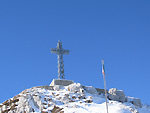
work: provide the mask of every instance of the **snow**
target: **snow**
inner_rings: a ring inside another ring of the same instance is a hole
[[[16,104],[18,104],[17,108],[18,110],[18,112],[20,112],[26,109],[26,110],[30,111],[28,110],[34,109],[34,112],[37,113],[41,113],[41,111],[45,111],[46,112],[51,113],[51,109],[52,111],[55,105],[56,106],[60,108],[64,108],[61,110],[65,112],[63,113],[106,113],[106,106],[105,97],[102,93],[102,95],[98,95],[97,93],[89,93],[88,91],[80,92],[81,91],[78,92],[68,91],[68,86],[64,86],[64,87],[61,86],[59,91],[49,90],[43,89],[45,88],[34,87],[26,90],[19,94],[20,95],[19,100]],[[108,107],[109,113],[150,113],[150,107],[147,105],[143,105],[142,108],[139,108],[134,105],[128,101],[129,102],[120,102],[116,101],[108,100]],[[24,108],[23,109],[24,103],[26,107]],[[130,98],[131,100],[133,99],[131,98]],[[5,107],[4,105],[3,108]]]
[[[57,99],[60,97],[63,98],[65,94],[68,94],[70,98],[71,97],[77,97],[81,94],[69,92],[66,86],[61,88],[63,90],[59,91],[46,91],[46,93],[43,89],[43,93],[43,94],[48,95],[55,101],[57,106],[61,108],[65,108],[63,109],[64,113],[106,113],[106,104],[105,99],[103,95],[99,95],[87,93],[85,93],[87,99],[90,99],[92,96],[93,103],[86,103],[85,104],[84,99],[80,100],[74,99],[75,102],[70,102],[66,104],[64,104]],[[109,113],[134,113],[136,111],[136,107],[130,103],[123,103],[115,101],[109,101],[108,99],[108,105]],[[144,108],[138,108],[139,113],[150,113],[150,109],[146,107],[142,107]],[[58,95],[60,96],[56,98],[53,97],[55,96],[51,96],[53,92],[54,95]],[[42,91],[38,91],[41,92],[42,92]]]
[[[39,113],[40,111],[34,104],[32,100],[28,103],[31,105],[35,112]]]
[[[150,107],[146,105],[142,105],[144,106],[142,108],[138,108],[139,113],[150,113]]]

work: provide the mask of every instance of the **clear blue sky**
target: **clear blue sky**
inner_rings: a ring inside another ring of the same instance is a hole
[[[103,78],[101,72],[101,59],[105,59],[105,64],[107,87],[108,89],[115,87],[123,90],[127,96],[131,96],[139,98],[145,103],[149,104],[150,82],[150,1],[148,0],[140,1],[142,0],[115,0],[111,1],[99,0],[0,0],[0,103],[16,95],[25,89],[35,86],[46,85],[50,84],[53,78],[57,78],[57,55],[50,53],[50,49],[56,47],[58,40],[61,40],[64,48],[70,50],[70,54],[64,56],[65,72],[66,79],[73,80],[79,82],[83,85],[90,85],[99,88],[103,88]]]

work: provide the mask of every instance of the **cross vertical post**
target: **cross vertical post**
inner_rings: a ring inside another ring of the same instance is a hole
[[[62,44],[60,40],[59,40],[57,44],[57,46],[54,50],[52,47],[51,52],[52,53],[53,53],[57,54],[58,62],[58,79],[65,79],[64,72],[64,67],[63,58],[63,54],[67,54],[65,55],[69,54],[69,50],[66,50],[62,48]]]

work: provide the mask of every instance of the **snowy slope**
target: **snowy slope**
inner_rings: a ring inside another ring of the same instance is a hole
[[[54,86],[53,88],[49,86],[42,87],[35,87],[28,89],[25,90],[19,94],[12,98],[6,101],[0,105],[0,113],[50,113],[98,113],[106,113],[106,106],[105,99],[103,94],[99,95],[96,91],[97,90],[92,89],[90,92],[82,88],[81,84],[77,83],[79,84],[73,84],[69,86]],[[129,102],[123,102],[125,103],[109,100],[108,101],[109,109],[109,113],[150,113],[150,107],[146,105],[142,105],[142,109],[136,106]]]

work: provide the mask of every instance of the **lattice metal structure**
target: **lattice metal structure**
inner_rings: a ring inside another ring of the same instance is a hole
[[[57,54],[58,58],[58,79],[65,79],[64,70],[63,56],[65,53],[65,55],[69,54],[69,50],[66,50],[62,48],[62,44],[60,40],[59,40],[57,44],[57,46],[54,50],[52,47],[51,52],[52,53],[53,53]]]

